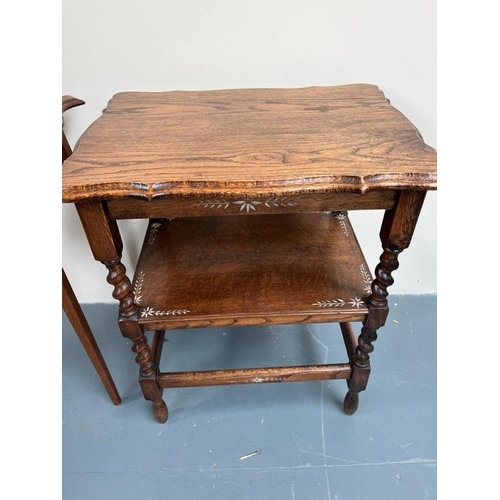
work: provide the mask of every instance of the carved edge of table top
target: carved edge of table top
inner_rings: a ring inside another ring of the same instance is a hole
[[[69,179],[63,183],[63,202],[76,202],[132,198],[150,201],[172,197],[182,198],[187,197],[204,199],[213,198],[286,197],[304,194],[349,193],[363,194],[369,191],[388,190],[437,190],[436,151],[425,143],[419,131],[400,111],[393,107],[380,89],[373,85],[343,85],[338,88],[358,86],[376,91],[392,110],[406,120],[406,125],[412,127],[415,134],[416,142],[422,144],[421,155],[415,158],[415,163],[420,165],[415,170],[397,171],[394,161],[389,165],[387,171],[372,174],[360,173],[336,173],[317,175],[300,175],[300,167],[293,175],[257,180],[232,180],[175,179],[159,182],[142,182],[138,177],[136,182],[128,178],[122,182],[118,179],[92,182],[89,177],[83,185],[76,181],[73,185]],[[170,92],[143,93],[155,95],[171,93],[176,94],[201,93],[220,91],[174,91]],[[110,103],[118,96],[126,99],[128,95],[141,94],[134,92],[122,92],[114,96]],[[267,90],[265,89],[245,89],[249,90]]]
[[[385,190],[437,190],[437,176],[432,174],[404,176],[388,173],[381,175],[365,177],[319,178],[303,180],[299,186],[295,185],[297,179],[284,180],[281,185],[277,184],[271,184],[267,186],[254,185],[250,183],[242,188],[241,183],[226,183],[215,186],[209,185],[196,185],[195,189],[188,183],[156,183],[152,185],[137,183],[118,183],[102,185],[98,184],[87,186],[82,190],[78,187],[74,189],[63,187],[62,202],[69,203],[102,200],[102,201],[129,198],[151,201],[175,197],[182,198],[216,199],[220,198],[239,199],[274,197],[291,197],[308,194],[349,193],[364,194],[370,191]]]

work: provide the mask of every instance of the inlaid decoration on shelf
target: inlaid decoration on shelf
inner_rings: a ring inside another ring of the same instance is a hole
[[[162,310],[156,310],[151,307],[147,307],[141,310],[140,314],[142,318],[152,317],[165,316],[171,316],[186,315],[191,311],[185,309],[171,310],[166,311]]]
[[[359,268],[363,280],[366,286],[362,290],[366,291],[369,295],[372,291],[371,287],[372,279],[369,272],[364,264],[360,264]]]
[[[364,306],[364,301],[360,298],[354,297],[356,298],[352,298],[347,302],[340,298],[336,299],[319,301],[311,304],[320,308],[328,308],[332,307],[339,308],[346,307],[344,306],[349,305],[354,308],[355,307],[359,309],[360,307]]]
[[[152,245],[155,241],[160,227],[161,227],[162,223],[163,222],[157,221],[152,223],[151,222],[148,238],[148,245]]]
[[[342,308],[348,306],[359,309],[361,307],[365,306],[364,299],[357,297],[346,300],[340,298],[325,300],[321,300],[311,304],[320,308]],[[371,293],[371,287],[372,279],[368,270],[364,264],[360,264],[359,267],[360,274],[362,279],[365,284],[363,290],[369,294]]]
[[[347,219],[347,212],[336,212],[334,217],[338,220],[343,232],[346,236],[349,236],[348,228],[346,223]]]
[[[140,310],[140,314],[141,318],[155,317],[164,316],[172,316],[185,315],[191,312],[186,309],[161,310],[157,310],[152,307],[148,307],[144,307]],[[137,305],[141,305],[143,289],[144,279],[145,281],[145,275],[144,271],[140,271],[135,281],[133,286],[134,302]]]
[[[155,243],[158,233],[164,221],[171,221],[175,219],[171,217],[165,217],[167,218],[155,219],[151,222],[151,223],[149,227],[149,231],[147,243],[151,246]]]
[[[142,293],[145,274],[142,270],[138,275],[133,287],[134,301],[135,304],[140,305],[142,298]]]
[[[298,202],[294,199],[289,199],[289,197],[271,197],[265,201],[261,201],[249,199],[245,199],[234,201],[228,201],[224,199],[212,199],[198,202],[196,206],[209,209],[226,209],[231,205],[241,206],[239,211],[245,211],[248,213],[251,211],[256,211],[259,206],[261,205],[268,208],[281,207],[297,206]]]

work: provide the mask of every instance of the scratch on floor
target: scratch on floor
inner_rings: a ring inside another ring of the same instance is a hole
[[[411,315],[409,315],[408,320],[409,325],[409,329],[412,339],[416,340],[415,339],[415,335],[414,335],[412,322]]]
[[[409,445],[414,443],[409,443],[408,445],[404,445],[400,442],[391,434],[384,429],[385,428],[380,427],[381,432],[387,436],[390,441],[398,447],[401,448],[405,448]],[[409,451],[405,449],[405,451],[408,455]]]
[[[294,441],[300,453],[313,453],[311,446],[309,444],[305,445],[308,447],[307,448],[306,450],[299,442],[299,439],[296,434],[292,432],[291,434]]]
[[[292,482],[291,487],[292,500],[295,500],[295,492],[294,485]]]
[[[292,433],[292,437],[297,447],[299,452],[307,454],[320,456],[329,459],[334,460],[345,463],[355,464],[359,464],[362,462],[351,460],[349,460],[327,454],[314,451],[310,445],[306,443],[302,444],[299,437],[294,433]]]

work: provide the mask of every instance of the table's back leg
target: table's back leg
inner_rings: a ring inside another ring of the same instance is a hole
[[[140,369],[140,375],[139,380],[145,399],[152,401],[155,418],[161,423],[165,422],[168,417],[167,407],[162,398],[162,389],[158,386],[157,379],[158,368],[155,363],[152,351],[144,332],[138,321],[138,314],[139,308],[134,302],[134,296],[131,283],[127,276],[125,267],[121,261],[121,254],[123,246],[116,221],[109,218],[104,205],[99,202],[76,203],[77,210],[95,259],[104,264],[108,270],[107,282],[114,286],[113,296],[119,303],[119,312],[118,325],[123,336],[130,339],[133,343],[132,350],[136,355],[136,360]]]
[[[370,371],[370,354],[374,351],[373,343],[377,338],[377,330],[385,324],[389,311],[387,298],[388,294],[387,288],[395,282],[391,274],[399,267],[398,257],[401,252],[409,246],[426,195],[426,191],[401,191],[394,208],[385,212],[380,234],[383,250],[380,261],[375,270],[375,277],[372,283],[372,292],[367,301],[369,312],[364,322],[352,360],[353,371],[352,378],[348,381],[349,389],[344,401],[344,413],[351,415],[356,412],[359,400],[359,392],[365,390],[368,382]]]

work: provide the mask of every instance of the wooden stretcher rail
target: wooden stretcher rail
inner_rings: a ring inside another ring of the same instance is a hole
[[[222,370],[181,372],[169,372],[159,373],[157,379],[158,383],[161,388],[188,387],[245,384],[308,381],[321,380],[344,379],[350,378],[352,370],[348,362],[339,364],[279,367]]]

